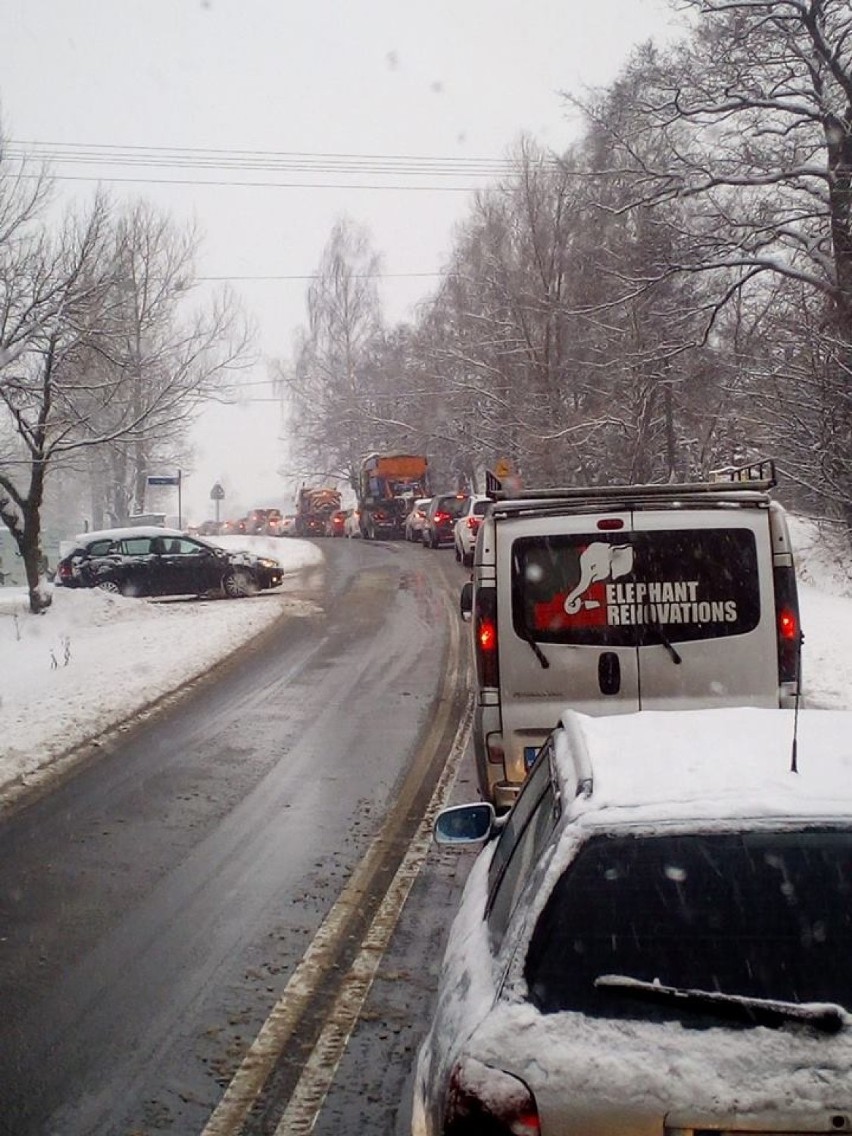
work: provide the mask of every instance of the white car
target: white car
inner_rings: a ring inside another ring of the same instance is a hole
[[[799,713],[797,754],[793,751],[794,710],[730,708],[589,717],[569,711],[543,748],[512,810],[498,820],[490,803],[457,806],[440,813],[434,830],[440,844],[490,840],[472,867],[444,957],[432,1024],[417,1059],[411,1132],[415,1136],[479,1133],[603,1134],[698,1133],[824,1133],[850,1130],[852,1112],[852,711],[805,710]]]
[[[463,510],[454,525],[454,543],[456,560],[467,566],[472,566],[477,535],[481,524],[491,500],[487,495],[471,495],[464,504]]]
[[[405,518],[404,535],[405,541],[416,542],[422,539],[423,525],[426,519],[426,514],[431,498],[419,498],[412,501],[412,506]]]
[[[360,511],[356,508],[349,510],[344,523],[344,533],[347,538],[361,538],[362,534],[360,528]]]

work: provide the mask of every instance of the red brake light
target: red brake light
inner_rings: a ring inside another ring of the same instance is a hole
[[[448,513],[441,511],[436,511],[434,518],[436,523],[442,523],[442,522],[450,519],[450,515]]]
[[[499,665],[496,588],[476,588],[474,598],[473,627],[477,675],[481,686],[488,687],[495,687],[499,685]]]
[[[514,1076],[470,1058],[465,1058],[454,1068],[450,1081],[444,1131],[449,1136],[477,1132],[488,1133],[492,1136],[538,1136],[542,1129],[534,1097],[524,1082]]]
[[[480,622],[478,632],[478,636],[480,648],[486,652],[492,652],[496,649],[497,641],[497,634],[495,624],[487,619]]]
[[[473,531],[477,531],[480,524],[480,518],[472,516],[467,518],[466,523],[467,527]]]
[[[796,639],[799,633],[798,620],[796,614],[792,610],[784,608],[779,612],[778,617],[779,635],[784,640],[791,641]]]
[[[603,518],[597,522],[596,528],[603,531],[618,530],[624,528],[624,521],[619,518]]]

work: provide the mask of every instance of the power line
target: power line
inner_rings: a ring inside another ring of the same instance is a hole
[[[202,275],[194,277],[198,281],[253,281],[266,282],[291,281],[300,282],[321,279],[321,273],[311,273],[309,274],[249,275],[224,274],[220,275]],[[364,273],[353,273],[351,277],[361,279],[433,278],[441,278],[455,274],[439,271],[432,272]]]
[[[248,167],[349,170],[353,168],[360,169],[413,172],[440,171],[456,174],[472,172],[486,176],[517,172],[517,163],[510,159],[425,155],[253,150],[100,144],[9,140],[6,145],[7,152],[16,158],[36,157],[48,160],[79,162],[97,161],[113,165],[130,164],[184,166],[189,165],[220,168]],[[543,165],[558,165],[556,159],[545,159]]]
[[[94,175],[80,172],[54,174],[56,180],[98,181],[161,184],[272,188],[347,189],[472,192],[474,185],[409,184],[405,179],[424,176],[455,181],[462,179],[491,179],[519,175],[518,164],[509,159],[415,155],[388,155],[216,149],[28,141],[7,141],[5,155],[22,162],[30,160],[79,168],[96,165],[108,170],[191,171],[216,173],[317,174],[332,178],[347,176],[395,179],[391,181],[348,183],[335,180],[287,181],[210,178],[157,177],[154,172],[132,177],[111,172]],[[555,157],[540,161],[541,168],[559,168]]]
[[[361,183],[328,182],[228,182],[221,178],[179,177],[116,177],[109,174],[50,174],[54,182],[108,182],[112,184],[151,185],[191,185],[234,186],[252,190],[398,190],[433,193],[474,193],[482,186],[474,185],[372,185]],[[37,174],[21,174],[22,178],[35,179]]]

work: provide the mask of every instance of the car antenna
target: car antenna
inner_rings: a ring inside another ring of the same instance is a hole
[[[791,752],[791,762],[790,771],[798,774],[797,755],[797,742],[799,711],[801,699],[801,665],[802,645],[804,637],[800,629],[798,637],[796,659],[796,690],[794,704],[794,725]]]

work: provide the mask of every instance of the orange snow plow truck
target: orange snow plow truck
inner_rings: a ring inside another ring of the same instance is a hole
[[[371,453],[364,458],[360,466],[358,491],[359,525],[364,539],[403,539],[405,519],[415,498],[428,496],[428,461],[424,455]]]
[[[311,488],[303,487],[298,494],[295,524],[295,535],[299,537],[326,536],[326,520],[341,507],[341,495],[338,490],[327,488]]]

